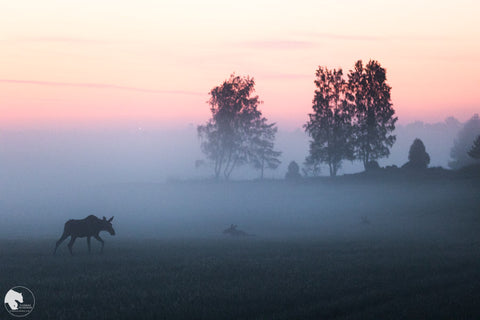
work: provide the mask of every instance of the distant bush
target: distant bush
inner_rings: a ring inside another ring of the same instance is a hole
[[[412,144],[410,148],[408,157],[409,161],[404,165],[403,164],[402,168],[415,169],[426,169],[430,161],[430,157],[426,150],[426,149],[423,143],[420,139],[416,138]]]
[[[297,180],[301,178],[299,165],[294,161],[293,161],[289,163],[288,170],[285,176],[285,179],[288,180],[292,181],[293,180]]]

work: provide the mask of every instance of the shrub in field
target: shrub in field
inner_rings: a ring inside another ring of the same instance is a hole
[[[288,170],[285,177],[286,180],[294,181],[295,180],[299,180],[301,177],[300,173],[300,169],[298,165],[295,161],[291,161],[288,167]]]
[[[422,140],[416,138],[412,144],[409,151],[409,160],[406,164],[402,166],[402,168],[415,169],[426,169],[430,161],[430,157],[426,150]]]

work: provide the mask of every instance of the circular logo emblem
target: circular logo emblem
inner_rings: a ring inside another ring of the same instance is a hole
[[[35,298],[31,290],[25,287],[21,286],[17,286],[12,288],[7,292],[5,296],[4,303],[6,309],[12,316],[19,317],[24,317],[32,312],[35,304]]]

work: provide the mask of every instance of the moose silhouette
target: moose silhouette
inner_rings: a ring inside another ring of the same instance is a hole
[[[102,244],[101,248],[101,252],[103,252],[104,244],[104,240],[98,235],[102,231],[106,231],[115,236],[115,232],[112,226],[113,215],[108,221],[104,216],[102,220],[94,215],[90,215],[84,219],[78,220],[74,220],[76,219],[69,220],[65,223],[64,230],[63,234],[57,242],[54,251],[54,255],[58,247],[65,239],[71,236],[68,246],[71,255],[73,255],[72,248],[76,238],[81,237],[87,237],[88,251],[91,252],[90,240],[92,236],[96,239]]]
[[[245,232],[237,229],[237,225],[231,224],[231,226],[223,231],[224,234],[227,234],[233,236],[247,236],[250,235]]]

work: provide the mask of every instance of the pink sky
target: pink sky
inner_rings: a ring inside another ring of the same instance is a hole
[[[29,0],[3,3],[0,24],[0,126],[10,128],[21,127],[129,124],[135,126],[166,126],[196,124],[206,121],[210,114],[207,102],[209,90],[233,73],[254,76],[258,95],[265,102],[260,108],[268,119],[288,129],[300,127],[307,119],[314,90],[313,79],[317,66],[341,67],[347,72],[357,60],[377,59],[386,69],[394,104],[400,123],[420,120],[430,122],[441,121],[451,114],[463,122],[480,110],[480,4],[476,1],[357,1],[352,0],[298,1],[242,1],[230,3],[226,1],[99,1]]]

